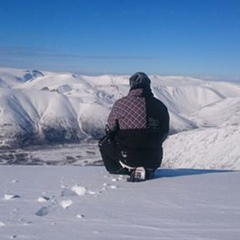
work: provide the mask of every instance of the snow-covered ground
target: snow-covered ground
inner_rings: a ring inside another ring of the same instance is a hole
[[[239,190],[240,172],[209,170],[172,169],[162,169],[157,172],[156,178],[150,181],[139,183],[127,183],[124,176],[107,174],[103,167],[39,166],[0,166],[0,240],[17,239],[51,239],[64,240],[69,239],[73,240],[82,239],[110,240],[114,239],[121,240],[135,239],[140,240],[155,240],[159,239],[168,240],[190,239],[213,240],[238,240],[240,236],[240,194]]]
[[[74,240],[80,239],[113,240],[148,239],[179,240],[240,240],[240,195],[239,191],[240,171],[240,83],[209,81],[188,77],[151,76],[153,93],[167,105],[171,116],[171,134],[164,144],[164,152],[163,167],[157,171],[155,179],[140,183],[128,183],[125,176],[109,175],[102,165],[100,154],[95,140],[102,135],[106,120],[113,102],[128,93],[128,76],[81,76],[68,73],[59,73],[41,72],[36,70],[0,69],[0,239],[39,239]]]

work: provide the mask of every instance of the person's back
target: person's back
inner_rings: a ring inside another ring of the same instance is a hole
[[[128,95],[117,101],[116,101],[108,118],[108,126],[111,132],[115,133],[114,136],[114,154],[116,159],[122,167],[130,168],[134,168],[142,166],[146,169],[153,171],[161,165],[162,157],[162,144],[169,132],[169,115],[166,106],[160,101],[153,96],[150,87],[150,80],[146,74],[142,73],[135,73],[130,79],[130,91]]]

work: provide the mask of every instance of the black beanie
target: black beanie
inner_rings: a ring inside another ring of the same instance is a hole
[[[130,87],[131,91],[132,89],[143,88],[150,88],[150,84],[151,82],[147,75],[145,73],[141,72],[138,72],[134,74],[130,77],[129,81],[130,85]]]

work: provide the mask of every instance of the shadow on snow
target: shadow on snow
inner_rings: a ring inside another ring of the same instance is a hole
[[[202,174],[217,173],[235,172],[237,171],[231,170],[224,170],[200,169],[167,169],[161,168],[157,170],[156,170],[155,174],[154,179],[159,178],[179,177],[183,176],[198,175]]]

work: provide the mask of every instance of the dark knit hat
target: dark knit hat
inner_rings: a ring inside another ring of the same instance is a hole
[[[130,77],[129,81],[130,85],[130,89],[132,90],[133,89],[142,88],[146,88],[148,87],[149,89],[151,81],[150,80],[146,74],[142,72],[138,72],[136,73]]]

